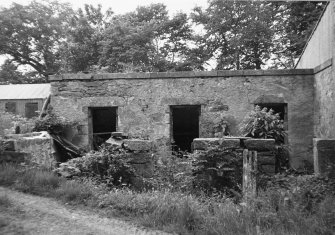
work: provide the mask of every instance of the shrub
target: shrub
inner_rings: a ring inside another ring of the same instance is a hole
[[[227,149],[213,148],[206,151],[202,151],[194,154],[193,157],[193,171],[194,177],[193,181],[194,187],[198,189],[203,190],[208,193],[219,192],[223,193],[228,196],[233,197],[240,198],[241,188],[242,183],[243,165],[243,160],[242,153],[237,151],[233,149]]]
[[[76,158],[72,159],[66,163],[63,164],[80,170],[79,176],[92,177],[99,180],[104,183],[110,186],[116,186],[129,185],[132,179],[135,175],[135,171],[132,166],[128,162],[127,154],[124,149],[105,148],[101,148],[97,151],[92,151],[88,153],[84,156],[80,158]]]
[[[56,114],[51,110],[53,110],[51,106],[49,106],[47,112],[47,113],[42,119],[38,119],[35,121],[35,125],[33,129],[33,131],[46,131],[51,134],[62,135],[64,135],[66,129],[72,127],[77,124],[75,123],[77,122],[72,122],[63,117],[61,117]]]
[[[241,129],[242,134],[256,138],[265,138],[263,139],[273,138],[278,143],[284,143],[284,138],[286,135],[284,128],[284,123],[277,112],[276,115],[272,109],[268,110],[265,106],[262,110],[260,106],[256,105],[253,111],[248,114],[244,119],[240,126],[240,131]]]
[[[284,144],[285,140],[285,137],[287,134],[284,128],[284,121],[280,119],[280,115],[272,110],[265,107],[261,110],[260,106],[256,105],[253,111],[248,114],[240,125],[240,130],[243,135],[255,138],[261,138],[266,139],[271,138],[275,140],[277,146],[276,157],[276,167],[278,171],[284,171],[288,169],[289,165],[289,150],[288,146]]]

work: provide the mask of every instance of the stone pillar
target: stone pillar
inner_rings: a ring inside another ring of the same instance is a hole
[[[313,141],[313,150],[314,166],[314,170],[315,174],[319,174],[321,175],[335,177],[335,139],[328,139],[314,138]]]
[[[248,149],[244,149],[243,154],[243,180],[242,184],[243,188],[243,197],[247,200],[248,198],[252,198],[256,197],[257,193],[256,183],[257,173],[257,152],[255,151],[249,151]]]

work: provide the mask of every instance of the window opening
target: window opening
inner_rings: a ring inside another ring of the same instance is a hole
[[[37,102],[35,103],[26,103],[25,106],[25,116],[26,118],[30,118],[38,116],[38,104]]]
[[[5,111],[11,113],[16,114],[16,102],[7,102],[5,105]]]

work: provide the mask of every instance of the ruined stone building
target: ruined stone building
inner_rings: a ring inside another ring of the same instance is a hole
[[[239,135],[238,126],[246,115],[252,110],[256,104],[271,108],[280,113],[284,119],[288,134],[287,141],[290,147],[290,162],[292,167],[301,167],[305,161],[313,162],[313,138],[335,138],[335,85],[333,59],[335,51],[335,36],[334,3],[329,3],[308,42],[294,70],[256,70],[228,71],[189,72],[139,73],[97,74],[65,74],[51,76],[51,105],[58,114],[79,123],[77,128],[71,136],[71,141],[75,144],[88,149],[92,148],[94,137],[108,138],[111,132],[122,132],[132,137],[153,140],[159,148],[166,149],[170,148],[171,144],[176,144],[184,150],[189,150],[193,139],[197,137],[214,137],[216,133],[215,129],[218,123],[225,122],[231,135]]]

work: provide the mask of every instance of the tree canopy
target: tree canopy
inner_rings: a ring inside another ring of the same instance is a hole
[[[11,81],[17,83],[22,80],[22,76],[27,76],[17,71],[18,67],[22,65],[30,66],[35,72],[28,77],[47,77],[50,73],[90,71],[124,72],[133,71],[137,72],[160,71],[205,70],[209,64],[215,69],[250,69],[273,68],[292,68],[295,59],[300,55],[306,42],[326,3],[322,2],[285,2],[209,0],[206,8],[194,8],[190,15],[181,12],[171,16],[164,4],[160,3],[139,7],[135,10],[124,14],[115,15],[110,8],[104,13],[101,6],[86,5],[83,9],[74,10],[68,4],[48,1],[38,2],[34,0],[26,6],[14,3],[9,8],[0,8],[0,55],[7,55],[11,58],[1,67],[0,74],[7,80],[12,77]]]

